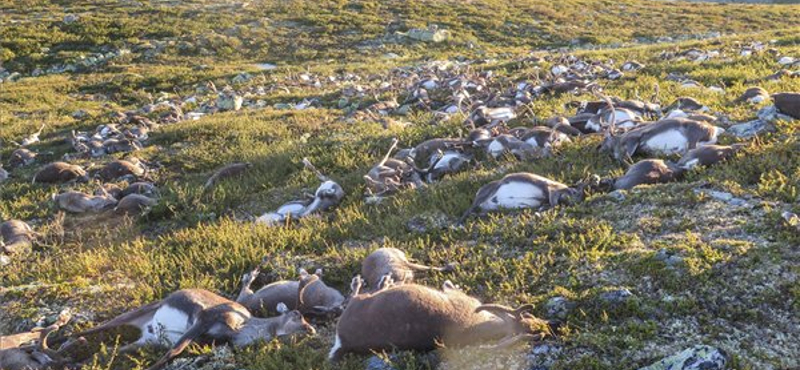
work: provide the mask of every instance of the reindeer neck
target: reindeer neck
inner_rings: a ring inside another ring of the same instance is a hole
[[[465,338],[470,338],[476,341],[483,341],[502,338],[512,333],[513,329],[509,323],[498,318],[492,317],[478,323],[469,328],[465,334]]]
[[[279,321],[275,318],[259,318],[251,317],[238,331],[233,341],[235,346],[244,346],[261,339],[268,341],[282,334],[279,331]]]

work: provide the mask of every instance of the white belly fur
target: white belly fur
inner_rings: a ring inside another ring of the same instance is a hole
[[[503,209],[537,208],[541,206],[544,199],[544,193],[540,188],[532,184],[520,182],[514,182],[500,186],[492,196],[481,204],[482,209],[488,211]]]
[[[647,150],[653,152],[667,154],[684,153],[688,148],[688,140],[679,130],[670,130],[665,132],[655,135],[644,143]]]
[[[490,155],[491,155],[496,158],[502,154],[505,150],[505,149],[504,145],[497,140],[493,140],[490,144],[487,149]]]
[[[170,306],[166,305],[158,309],[149,323],[147,323],[142,334],[142,338],[138,341],[148,343],[163,343],[163,341],[173,344],[177,342],[186,332],[191,325],[188,315]]]
[[[335,342],[329,353],[329,359],[332,359],[338,350],[342,347],[341,340],[337,332],[335,339]]]
[[[460,154],[456,153],[445,153],[443,157],[435,164],[434,169],[436,169],[449,168],[452,161],[455,161],[461,159],[462,157]]]

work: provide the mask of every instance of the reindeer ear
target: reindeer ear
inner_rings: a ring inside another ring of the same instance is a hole
[[[299,274],[301,278],[304,278],[308,276],[310,274],[304,268],[300,268],[298,271]]]
[[[285,314],[285,313],[289,312],[289,310],[286,304],[282,302],[279,302],[276,307],[276,311],[281,314]]]
[[[316,269],[314,274],[320,277],[324,276],[323,275],[323,269],[321,268],[317,268],[319,269]]]

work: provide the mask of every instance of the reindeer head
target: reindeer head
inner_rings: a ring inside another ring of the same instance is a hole
[[[316,331],[304,318],[301,312],[297,310],[290,311],[284,303],[279,303],[276,308],[279,313],[281,313],[276,331],[276,336],[292,335],[298,333],[305,333],[311,335],[315,335]]]
[[[485,304],[476,308],[475,312],[478,313],[485,311],[499,318],[506,324],[507,328],[506,337],[497,345],[504,347],[521,340],[540,340],[551,334],[550,322],[537,318],[529,312],[534,308],[533,305],[527,304],[514,309],[505,306],[494,304]]]

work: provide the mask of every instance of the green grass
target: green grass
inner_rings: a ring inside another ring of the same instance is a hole
[[[587,136],[561,149],[554,157],[528,162],[483,160],[479,168],[450,177],[419,191],[405,191],[377,205],[365,205],[363,174],[384,155],[394,136],[406,147],[430,138],[464,135],[463,116],[437,123],[424,111],[390,118],[413,123],[405,128],[364,120],[348,121],[347,112],[339,108],[340,88],[328,85],[318,89],[293,85],[261,96],[268,108],[217,114],[160,128],[137,156],[160,165],[153,174],[164,196],[149,214],[133,221],[108,215],[80,216],[58,214],[49,196],[63,187],[29,183],[36,166],[12,171],[12,179],[0,187],[0,219],[26,219],[44,236],[31,253],[20,256],[0,271],[0,334],[29,329],[34,319],[69,307],[81,314],[65,331],[76,331],[182,288],[204,288],[233,297],[241,276],[266,256],[270,279],[294,279],[298,268],[324,268],[326,282],[344,292],[368,252],[383,245],[401,248],[418,260],[429,264],[458,263],[455,273],[421,276],[419,282],[436,287],[448,278],[482,300],[507,304],[534,303],[537,316],[546,316],[545,302],[560,295],[576,303],[559,336],[548,343],[559,350],[545,356],[552,369],[635,369],[696,343],[716,345],[735,355],[733,369],[792,367],[800,354],[796,334],[798,301],[796,248],[800,237],[779,223],[782,210],[800,211],[800,148],[797,123],[780,123],[776,132],[759,137],[742,154],[724,164],[692,172],[681,182],[633,189],[621,202],[599,193],[576,205],[546,211],[491,215],[470,220],[464,228],[432,228],[420,234],[406,228],[412,218],[444,218],[453,223],[469,205],[478,187],[511,171],[530,171],[570,184],[591,174],[619,175],[625,167],[593,151],[600,138]],[[615,48],[577,49],[574,54],[592,59],[639,60],[648,67],[619,81],[603,82],[608,93],[627,98],[651,96],[658,82],[664,104],[689,94],[736,121],[752,119],[757,108],[728,103],[750,86],[745,81],[774,73],[779,68],[769,53],[741,59],[736,52],[736,43],[773,40],[780,54],[800,56],[798,7],[742,6],[641,1],[568,0],[555,3],[531,0],[468,2],[444,1],[258,1],[244,9],[192,0],[173,5],[146,1],[140,8],[116,2],[0,1],[0,56],[6,69],[25,73],[107,47],[132,49],[133,53],[90,71],[30,78],[0,85],[0,156],[7,159],[13,149],[7,142],[20,139],[46,122],[38,164],[54,161],[71,150],[65,139],[70,129],[89,130],[106,121],[109,112],[140,107],[164,93],[186,97],[211,80],[220,89],[239,73],[248,70],[256,78],[234,86],[239,90],[281,82],[302,71],[324,76],[343,73],[385,76],[395,67],[457,57],[487,59],[478,69],[494,71],[501,83],[525,80],[547,68],[517,61],[531,49],[567,46],[572,40]],[[334,327],[328,323],[315,338],[281,340],[255,345],[231,354],[197,346],[190,353],[248,369],[362,369],[364,358],[354,356],[339,364],[325,362]],[[317,179],[301,165],[304,156],[343,186],[348,195],[336,211],[283,228],[257,227],[241,219],[268,211],[318,186]],[[450,349],[439,352],[440,368],[521,368],[530,349],[524,345],[499,355],[478,349]],[[454,39],[443,45],[429,45],[387,38],[376,44],[385,34],[435,24],[453,31]],[[131,356],[114,356],[113,342],[88,368],[99,369],[146,368],[160,353],[153,348]],[[658,54],[691,47],[723,48],[734,57],[701,63],[662,61]],[[201,186],[216,167],[235,161],[249,161],[255,165],[244,179],[224,182],[205,195]],[[565,101],[592,98],[565,96],[540,97],[531,107],[537,117],[520,117],[510,125],[530,125],[531,120],[564,113]],[[685,90],[664,79],[669,72],[681,72],[707,85],[725,84],[725,94]],[[694,40],[657,44],[636,44],[634,38],[700,34],[711,31],[737,34],[714,40]],[[430,357],[403,352],[390,358],[398,368],[423,369],[438,366]],[[751,207],[734,207],[693,192],[702,185],[747,199]],[[622,305],[609,305],[598,298],[604,291],[629,288],[636,296]],[[295,102],[317,97],[320,108],[298,111],[273,109],[273,104]],[[771,92],[800,90],[800,78],[760,84]],[[662,247],[682,257],[683,263],[671,267],[653,257]],[[138,47],[147,41],[173,41],[151,56]],[[348,104],[364,108],[376,101],[374,96],[349,99]],[[253,62],[277,62],[276,71],[255,71]],[[81,21],[70,25],[60,23],[65,14],[79,14]],[[70,116],[79,108],[91,116],[81,121]],[[103,163],[106,159],[77,161],[84,165]],[[404,93],[377,97],[404,99]]]

